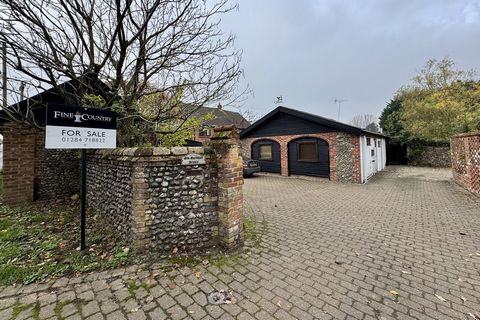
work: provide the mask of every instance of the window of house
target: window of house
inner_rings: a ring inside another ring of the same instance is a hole
[[[377,145],[380,149],[381,146],[381,140],[378,140]]]
[[[199,136],[206,137],[210,136],[211,134],[211,129],[207,127],[203,127],[200,129]]]
[[[371,145],[371,138],[369,138],[367,137],[366,141],[366,145],[369,146]]]
[[[259,151],[260,155],[259,156],[259,160],[273,160],[273,154],[272,145],[270,144],[263,144],[259,146]]]
[[[371,149],[371,156],[375,156],[375,149]]]
[[[318,162],[318,154],[317,143],[315,142],[299,142],[298,145],[298,161]]]

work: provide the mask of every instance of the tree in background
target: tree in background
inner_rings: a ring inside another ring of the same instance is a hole
[[[0,42],[6,43],[8,50],[7,61],[11,71],[9,81],[11,98],[18,93],[16,84],[26,84],[28,94],[52,88],[66,99],[68,103],[79,105],[84,102],[88,93],[96,97],[95,107],[113,109],[119,113],[119,126],[141,127],[140,122],[158,125],[184,115],[183,106],[198,107],[220,101],[226,106],[242,96],[236,89],[242,72],[240,66],[241,52],[233,47],[234,36],[223,33],[219,26],[221,17],[237,8],[226,0],[203,1],[199,0],[182,1],[142,0],[121,1],[101,0],[77,0],[73,1],[57,0],[2,0],[0,4],[0,19],[3,24],[0,30]],[[15,106],[5,111],[10,120],[29,124],[39,127],[29,106],[24,111]],[[156,94],[162,95],[162,108],[156,108],[157,113],[144,117],[145,111],[138,101]],[[73,92],[64,90],[62,84],[68,81],[75,83]],[[98,83],[107,84],[101,87]]]
[[[398,97],[396,97],[390,101],[384,109],[381,114],[379,124],[382,129],[384,134],[388,135],[393,141],[398,142],[405,142],[408,140],[408,136],[401,122],[402,103]]]
[[[369,124],[365,127],[365,131],[366,130],[373,132],[380,132],[380,129],[378,125],[376,124],[378,123],[373,122]]]
[[[440,143],[447,143],[452,135],[459,133],[480,129],[480,83],[474,81],[474,71],[457,70],[454,63],[446,58],[440,61],[430,59],[426,65],[413,80],[413,84],[400,89],[396,99],[401,101],[401,108],[398,119],[401,123],[396,125],[403,128],[410,136],[427,142]]]
[[[373,115],[371,114],[361,114],[353,117],[349,124],[352,124],[354,126],[365,129],[368,125],[372,126],[372,123],[376,125],[377,118]]]

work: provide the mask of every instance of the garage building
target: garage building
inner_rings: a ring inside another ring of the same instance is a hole
[[[291,175],[302,175],[328,178],[333,181],[339,181],[363,183],[377,172],[384,169],[386,162],[386,137],[380,133],[376,133],[319,116],[280,106],[244,130],[241,134],[242,144],[245,156],[260,162],[262,171],[276,173],[286,176]]]

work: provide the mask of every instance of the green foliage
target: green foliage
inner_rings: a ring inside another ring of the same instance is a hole
[[[115,231],[99,221],[93,221],[92,215],[87,215],[87,226],[93,226],[87,230],[89,250],[83,254],[76,250],[78,243],[78,210],[75,206],[63,207],[48,206],[48,209],[41,204],[25,208],[14,208],[4,205],[0,205],[0,285],[7,285],[15,283],[30,283],[68,274],[74,272],[85,272],[97,269],[102,270],[114,268],[126,264],[129,259],[128,252],[123,249],[121,241],[115,237]]]
[[[416,138],[428,141],[437,142],[448,142],[451,136],[456,134],[480,129],[480,83],[476,82],[455,82],[442,88],[433,90],[411,89],[400,92],[403,108],[401,115],[401,121],[406,131]]]
[[[379,132],[379,126],[374,122],[373,122],[369,124],[364,128],[367,130],[373,132]]]
[[[446,58],[440,61],[430,59],[425,66],[413,79],[413,84],[400,89],[395,97],[384,109],[380,118],[380,125],[385,133],[395,141],[408,144],[411,151],[409,157],[421,151],[423,145],[432,144],[447,144],[452,135],[480,129],[480,82],[473,81],[474,71],[456,70],[454,62]]]
[[[161,125],[159,129],[160,133],[157,133],[158,140],[160,145],[167,147],[176,146],[180,146],[184,144],[186,139],[194,140],[195,134],[195,129],[201,127],[204,122],[214,119],[212,112],[206,115],[201,117],[191,117],[184,121],[172,121],[168,123]]]

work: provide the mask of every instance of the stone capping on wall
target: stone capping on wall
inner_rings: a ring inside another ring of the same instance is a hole
[[[203,154],[205,153],[205,147],[137,147],[135,148],[127,148],[105,149],[98,150],[94,151],[94,155],[107,158],[110,157],[126,157],[125,161],[126,160],[136,160],[138,159],[133,159],[130,157],[134,157],[140,159],[143,157],[162,156],[178,156],[190,154],[190,153]]]

